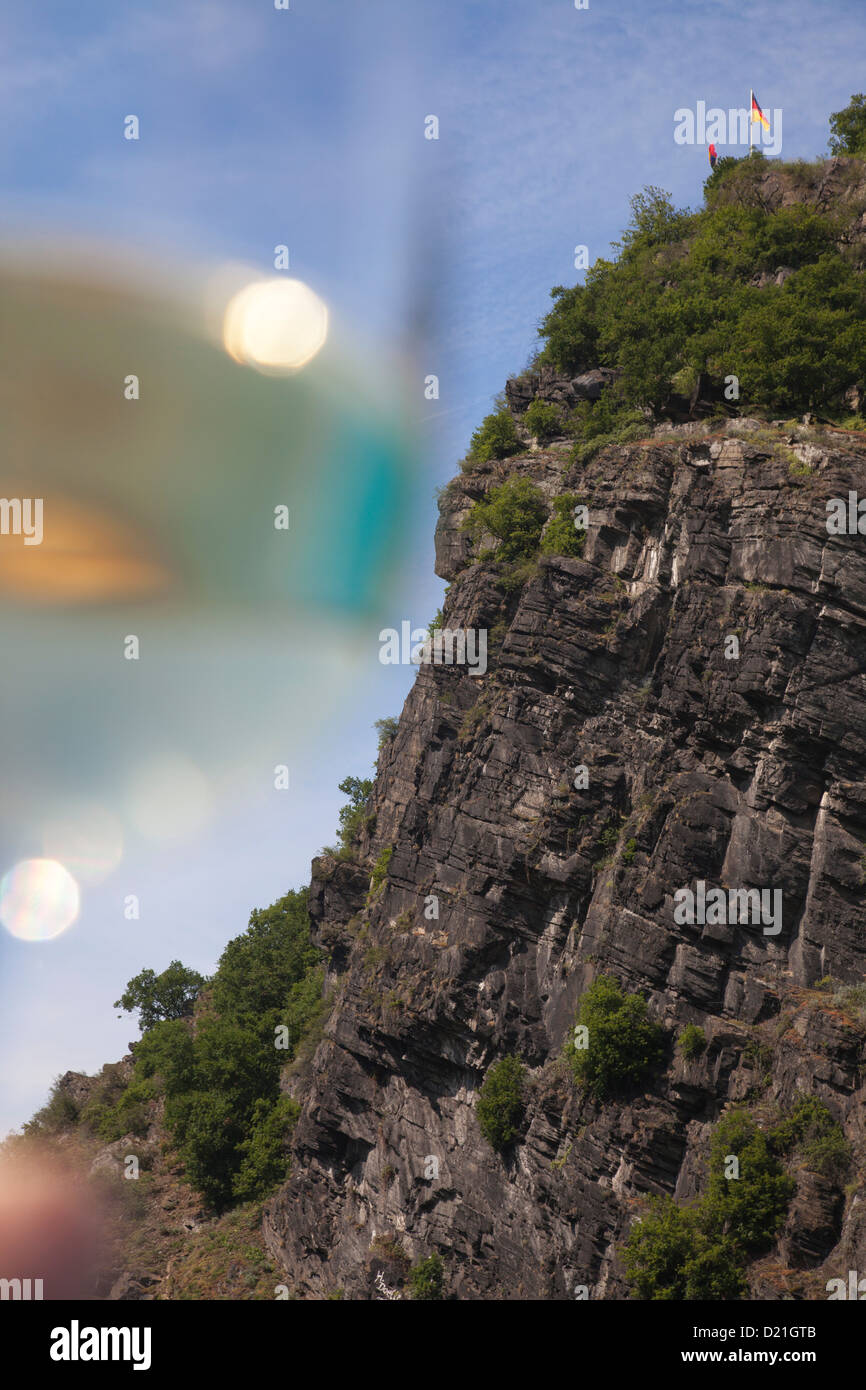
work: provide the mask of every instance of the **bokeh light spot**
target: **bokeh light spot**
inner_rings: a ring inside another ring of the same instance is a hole
[[[225,314],[222,334],[226,350],[236,360],[266,372],[279,373],[296,371],[310,361],[324,345],[328,329],[327,305],[307,286],[295,278],[254,282],[232,297]]]
[[[25,941],[45,941],[55,938],[68,928],[78,915],[80,903],[79,889],[75,879],[63,865],[51,859],[29,859],[18,862],[0,881],[0,921],[13,936]]]

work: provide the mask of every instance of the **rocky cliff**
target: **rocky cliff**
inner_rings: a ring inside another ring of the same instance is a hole
[[[852,157],[787,164],[723,160],[707,182],[703,212],[679,213],[658,188],[638,196],[617,264],[598,263],[583,285],[554,289],[539,354],[473,436],[469,455],[440,498],[436,570],[448,583],[442,627],[486,637],[486,665],[429,645],[395,731],[385,724],[375,783],[347,777],[338,848],[314,861],[311,885],[252,915],[248,932],[229,944],[184,1028],[171,1001],[126,1059],[94,1077],[63,1076],[26,1135],[103,1185],[113,1204],[109,1251],[93,1287],[108,1298],[578,1299],[827,1299],[830,1280],[866,1279],[866,983],[866,514],[865,340],[866,163]],[[574,1026],[602,994],[641,1026],[616,1036],[626,1062],[612,1087],[589,1085]],[[290,1018],[293,1051],[274,1057],[272,1021]],[[137,1184],[120,1178],[128,1154],[141,1158]],[[735,1139],[744,1172],[726,1171]],[[307,906],[326,973],[309,943]],[[651,1254],[635,1274],[635,1248]]]
[[[652,1192],[687,1201],[702,1190],[710,1128],[728,1104],[746,1102],[757,1117],[783,1112],[801,1092],[818,1096],[841,1124],[855,1154],[846,1185],[800,1166],[786,1225],[774,1250],[748,1270],[753,1298],[822,1297],[827,1277],[866,1267],[862,995],[866,939],[866,559],[861,535],[828,535],[826,500],[866,494],[866,436],[813,425],[742,419],[657,428],[636,444],[604,448],[583,467],[570,463],[567,440],[540,447],[524,430],[524,452],[458,476],[441,497],[437,572],[449,582],[445,626],[488,630],[491,654],[484,676],[455,665],[422,664],[394,736],[381,753],[368,824],[354,860],[325,857],[313,864],[312,917],[329,958],[335,1006],[305,1081],[290,1179],[265,1208],[265,1242],[295,1297],[372,1298],[398,1283],[407,1263],[440,1252],[449,1296],[461,1299],[561,1299],[583,1285],[593,1299],[629,1297],[618,1247]],[[561,1056],[582,991],[602,972],[643,994],[667,1038],[666,1065],[645,1085],[602,1104],[579,1090]],[[548,501],[571,492],[589,508],[582,557],[544,556],[518,571],[481,554],[461,524],[473,503],[513,474],[533,480]],[[677,923],[674,894],[697,884],[781,890],[782,930],[770,935],[758,925]],[[517,1145],[500,1156],[481,1135],[475,1101],[488,1066],[513,1053],[530,1069],[526,1123]],[[706,1050],[687,1060],[674,1041],[689,1022],[705,1030]],[[580,399],[592,384],[547,381],[548,399]],[[519,422],[528,400],[517,382],[507,396]]]

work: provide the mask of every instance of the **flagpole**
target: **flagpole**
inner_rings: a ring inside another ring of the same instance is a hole
[[[753,122],[753,103],[754,97],[753,90],[750,88],[750,96],[748,122],[749,126],[749,153],[751,156],[752,150]]]

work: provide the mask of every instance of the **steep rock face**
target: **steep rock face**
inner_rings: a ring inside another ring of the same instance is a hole
[[[622,374],[613,368],[594,368],[573,377],[565,377],[550,366],[541,366],[538,371],[528,371],[519,377],[510,379],[506,384],[505,395],[509,408],[517,415],[523,414],[535,398],[563,409],[570,409],[583,401],[597,401],[604,390]]]
[[[722,186],[715,195],[720,205],[734,202],[768,211],[800,205],[823,211],[833,208],[840,216],[840,223],[845,241],[862,244],[866,238],[866,186],[862,160],[848,155],[831,157],[811,163],[787,165],[772,160],[756,162],[745,184],[736,182]]]
[[[714,434],[660,432],[651,441],[605,450],[582,470],[567,465],[564,446],[535,451],[457,478],[442,497],[436,568],[449,581],[446,626],[489,630],[489,668],[482,677],[455,666],[423,665],[378,770],[372,805],[376,818],[354,864],[320,859],[314,866],[311,914],[330,957],[336,1003],[309,1077],[294,1142],[293,1175],[265,1209],[265,1241],[298,1297],[376,1297],[375,1279],[397,1247],[411,1260],[442,1253],[448,1293],[459,1298],[568,1298],[582,1284],[594,1298],[628,1296],[616,1250],[649,1192],[690,1200],[703,1185],[709,1131],[726,1103],[748,1100],[768,1115],[806,1091],[821,1097],[844,1127],[861,1173],[864,1145],[863,1026],[811,987],[822,976],[859,984],[866,954],[866,537],[827,535],[826,499],[866,493],[866,450],[857,434],[767,431],[740,419]],[[601,971],[644,993],[668,1037],[667,1067],[640,1090],[601,1106],[579,1093],[560,1057],[581,993]],[[569,490],[588,503],[590,522],[582,558],[545,557],[521,572],[474,560],[461,521],[475,499],[513,473],[532,477],[548,498]],[[776,1254],[753,1274],[754,1297],[820,1296],[820,1278],[866,1266],[866,1229],[858,1178],[846,1194],[804,1171]],[[479,1132],[474,1101],[487,1066],[506,1053],[520,1054],[532,1073],[525,1134],[509,1156],[496,1156]],[[766,935],[760,925],[677,924],[673,894],[700,881],[726,888],[766,888],[782,892],[781,930]],[[687,1022],[702,1026],[709,1046],[689,1061],[673,1045]],[[369,871],[384,847],[394,847],[383,887],[371,889]],[[574,790],[576,767],[588,768],[589,787]]]

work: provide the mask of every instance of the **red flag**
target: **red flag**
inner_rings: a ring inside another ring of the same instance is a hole
[[[716,148],[714,143],[710,143],[708,152],[711,168],[714,169],[716,164],[717,156]]]

